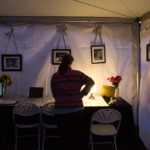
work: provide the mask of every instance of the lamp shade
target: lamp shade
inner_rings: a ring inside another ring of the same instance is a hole
[[[103,85],[102,87],[101,96],[112,97],[114,97],[115,89],[115,88],[116,87],[112,86]]]

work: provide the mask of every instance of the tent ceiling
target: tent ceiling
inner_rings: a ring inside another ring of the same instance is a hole
[[[140,17],[149,11],[150,11],[150,0],[1,0],[0,3],[0,16],[61,16],[92,17],[112,17],[131,18],[136,18]]]

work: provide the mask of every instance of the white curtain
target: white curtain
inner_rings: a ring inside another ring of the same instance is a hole
[[[133,63],[132,59],[134,51],[133,50],[133,36],[131,24],[121,24],[117,23],[107,24],[102,24],[101,32],[102,42],[105,45],[106,63],[92,64],[91,61],[91,45],[94,45],[95,35],[93,31],[97,24],[73,23],[65,23],[67,28],[65,38],[67,48],[70,49],[73,56],[75,60],[72,68],[79,70],[83,72],[93,78],[96,84],[97,90],[97,95],[101,94],[102,85],[111,85],[111,83],[107,81],[107,78],[112,76],[121,75],[122,79],[119,86],[119,95],[123,98],[134,107],[136,107],[136,102],[132,94],[136,87],[136,82],[132,83],[136,78],[136,74],[133,75]],[[0,74],[5,73],[10,74],[14,83],[13,87],[9,87],[8,91],[9,95],[28,96],[29,91],[29,87],[34,86],[44,87],[44,96],[51,96],[50,81],[52,74],[57,71],[58,65],[52,65],[52,49],[56,49],[58,41],[59,33],[57,32],[56,25],[58,24],[21,24],[23,25],[14,26],[14,33],[18,49],[20,54],[22,54],[23,62],[23,68],[21,72],[0,72]],[[10,32],[10,26],[0,26],[0,53],[5,55],[8,39],[7,32]],[[15,46],[12,38],[7,53],[8,54],[16,54]],[[65,48],[63,41],[61,36],[59,48]],[[96,45],[100,45],[100,40],[98,35],[96,42]]]
[[[146,45],[150,43],[150,19],[146,19],[148,20],[143,21],[141,25],[141,30],[140,34],[141,40],[141,78],[140,93],[139,118],[139,122],[140,136],[146,146],[146,147],[150,146],[150,61],[147,61],[147,52]]]

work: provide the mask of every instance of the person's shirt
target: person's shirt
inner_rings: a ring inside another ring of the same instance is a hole
[[[52,93],[55,99],[55,113],[57,114],[61,114],[75,112],[79,111],[83,109],[82,97],[85,95],[87,95],[94,84],[94,81],[89,77],[83,73],[79,71],[75,70],[72,70],[70,67],[67,72],[63,74],[59,74],[59,72],[57,72],[52,75],[51,82],[51,87]],[[84,84],[85,86],[81,91],[81,88]]]

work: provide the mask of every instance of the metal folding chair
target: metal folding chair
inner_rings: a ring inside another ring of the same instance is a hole
[[[16,105],[13,109],[13,119],[15,131],[16,136],[15,139],[15,150],[17,150],[17,146],[18,138],[20,137],[33,136],[37,136],[38,138],[38,150],[40,150],[40,135],[41,119],[40,108],[34,104],[32,103],[20,103]],[[33,133],[31,134],[29,133],[25,135],[19,134],[18,132],[19,128],[20,130],[23,129],[34,129],[32,128],[37,128],[37,134],[33,134]]]
[[[117,135],[120,125],[122,117],[120,113],[116,110],[112,109],[101,109],[93,114],[91,120],[90,138],[90,142],[92,150],[93,150],[93,144],[104,144],[113,143],[113,147],[115,144],[115,150],[117,150],[117,144],[116,139]],[[100,137],[113,136],[113,141],[107,141],[105,140],[104,142],[98,141],[94,141],[94,140],[93,136]]]
[[[44,150],[45,141],[46,137],[54,138],[58,138],[59,136],[57,132],[58,128],[58,127],[54,120],[54,115],[55,117],[54,110],[54,103],[48,103],[44,105],[41,109],[42,125],[43,136],[42,143],[42,150]],[[46,131],[49,130],[47,129],[55,131],[54,130],[56,131],[51,134],[46,134]],[[48,117],[48,119],[44,118],[47,117]]]

